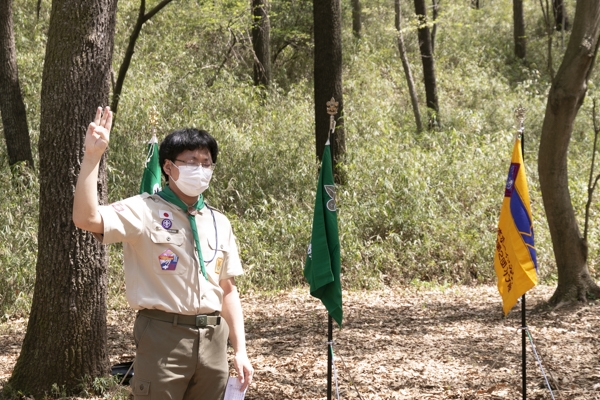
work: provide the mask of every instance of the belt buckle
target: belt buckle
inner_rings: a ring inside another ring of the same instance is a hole
[[[208,322],[207,315],[196,315],[195,319],[195,323],[196,327],[206,327]]]

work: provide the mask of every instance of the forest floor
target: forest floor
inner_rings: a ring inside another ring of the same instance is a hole
[[[500,296],[494,286],[432,288],[424,286],[364,292],[344,292],[344,329],[333,328],[334,354],[340,399],[521,399],[521,353],[520,306],[516,306],[506,319],[502,314]],[[325,399],[327,382],[327,316],[320,301],[309,296],[306,289],[268,294],[245,294],[242,299],[246,320],[248,352],[255,369],[254,380],[246,395],[248,400],[285,399]],[[600,303],[596,302],[551,310],[543,306],[553,293],[553,287],[537,286],[527,293],[527,324],[556,399],[600,400]],[[111,362],[115,364],[132,359],[135,351],[131,334],[135,312],[125,309],[109,311],[108,331]],[[26,319],[12,318],[0,324],[0,390],[8,379],[20,350],[26,327]],[[528,341],[527,346],[527,399],[553,399]]]

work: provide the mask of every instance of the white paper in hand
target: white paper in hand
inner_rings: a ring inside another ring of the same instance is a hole
[[[222,400],[244,400],[246,390],[241,389],[242,385],[237,377],[230,376],[227,383],[224,399]]]

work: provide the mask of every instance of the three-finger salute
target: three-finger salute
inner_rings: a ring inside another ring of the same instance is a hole
[[[112,124],[113,117],[112,112],[109,107],[105,107],[104,110],[100,107],[98,107],[94,120],[94,121],[89,124],[86,134],[85,141],[85,151],[86,155],[95,156],[99,158],[107,149],[110,137],[110,131]]]

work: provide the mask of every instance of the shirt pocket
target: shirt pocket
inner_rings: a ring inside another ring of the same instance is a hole
[[[154,271],[158,274],[182,275],[186,272],[190,261],[184,245],[185,237],[182,233],[173,233],[160,230],[150,232],[150,236],[154,248],[153,252],[154,259],[152,263]]]
[[[212,275],[216,282],[218,282],[223,273],[226,268],[226,264],[227,258],[229,251],[229,247],[227,243],[221,243],[220,241],[216,241],[215,238],[208,238],[207,241],[209,251],[204,255],[205,260],[205,264],[208,273]]]

